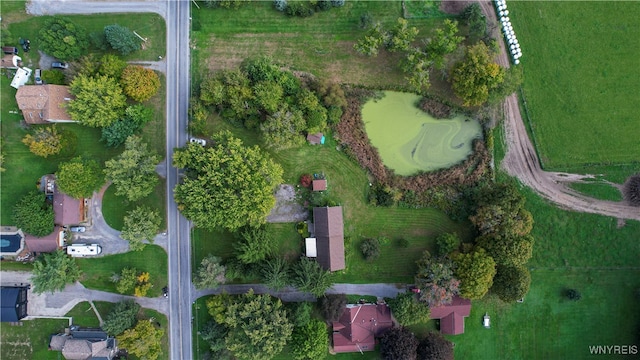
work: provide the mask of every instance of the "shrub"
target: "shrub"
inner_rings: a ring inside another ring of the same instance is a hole
[[[372,261],[378,258],[380,254],[380,242],[376,239],[365,239],[362,243],[360,248],[363,255],[367,261]]]
[[[312,182],[312,176],[309,174],[302,174],[300,178],[300,183],[302,187],[308,188],[311,186]]]
[[[137,65],[130,65],[125,68],[121,76],[121,85],[122,83],[124,93],[135,101],[143,102],[149,99],[157,93],[160,87],[160,81],[158,75],[153,70]]]
[[[336,7],[340,7],[344,6],[345,2],[345,0],[331,0],[331,2],[332,6]]]
[[[582,296],[580,292],[578,290],[574,289],[569,289],[566,291],[566,295],[569,300],[576,301],[580,300]]]
[[[623,194],[625,199],[633,206],[640,206],[640,173],[629,177],[623,186]]]
[[[397,246],[401,248],[407,248],[409,246],[409,242],[408,240],[404,238],[399,238],[397,242]]]
[[[288,3],[287,5],[287,0],[275,0],[274,2],[274,6],[276,10],[283,12],[287,9]]]
[[[438,251],[436,252],[441,256],[445,256],[449,254],[460,247],[461,242],[458,236],[454,233],[444,233],[437,237],[436,242]]]
[[[42,73],[42,79],[44,83],[49,84],[63,85],[66,83],[64,82],[65,78],[64,74],[62,71],[54,69],[55,70],[43,70]]]

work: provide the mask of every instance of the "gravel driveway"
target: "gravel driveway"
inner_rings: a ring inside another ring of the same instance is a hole
[[[281,184],[275,194],[276,199],[276,203],[270,214],[267,217],[267,222],[275,223],[294,222],[300,222],[306,220],[308,216],[308,211],[297,202],[295,187],[289,184]]]

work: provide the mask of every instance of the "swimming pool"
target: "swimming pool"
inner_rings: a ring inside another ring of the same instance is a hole
[[[14,232],[12,233],[0,233],[0,253],[3,255],[16,255],[22,250],[23,246],[23,236],[19,233]]]

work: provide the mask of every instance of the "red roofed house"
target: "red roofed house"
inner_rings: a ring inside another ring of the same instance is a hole
[[[308,134],[306,140],[312,145],[324,144],[325,140],[323,133],[316,133],[314,134]]]
[[[367,351],[372,351],[375,349],[376,339],[381,336],[384,332],[393,326],[390,309],[386,304],[364,304],[360,305],[348,304],[340,318],[337,322],[333,322],[333,348],[336,353]]]
[[[312,187],[313,191],[323,191],[327,190],[327,183],[326,179],[317,179],[312,181]]]
[[[455,296],[453,299],[451,304],[431,308],[431,319],[440,319],[440,331],[442,334],[455,335],[464,333],[464,318],[469,316],[471,308],[471,300],[465,299]]]
[[[59,122],[74,122],[63,106],[73,98],[69,91],[69,87],[60,85],[26,85],[20,87],[16,94],[16,100],[25,120],[29,124],[43,124]]]
[[[314,232],[316,240],[317,252],[317,261],[325,270],[334,271],[345,269],[344,240],[342,206],[336,206],[334,207],[316,207],[313,209],[314,227]]]

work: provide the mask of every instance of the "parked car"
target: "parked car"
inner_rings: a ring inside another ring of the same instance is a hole
[[[69,68],[68,67],[68,64],[63,62],[53,62],[52,64],[52,68],[65,69]]]
[[[75,227],[71,227],[70,230],[72,232],[84,233],[86,230],[85,226],[73,226]]]
[[[206,140],[197,138],[190,138],[190,142],[192,143],[196,143],[201,145],[204,146],[206,145]]]
[[[167,288],[166,286],[162,288],[163,296],[163,297],[167,298],[168,296],[168,286]]]
[[[41,69],[36,69],[34,74],[35,84],[40,85],[44,84],[43,83],[41,77]]]
[[[97,244],[73,244],[66,247],[67,254],[73,257],[83,257],[99,255],[102,251],[102,247]]]

